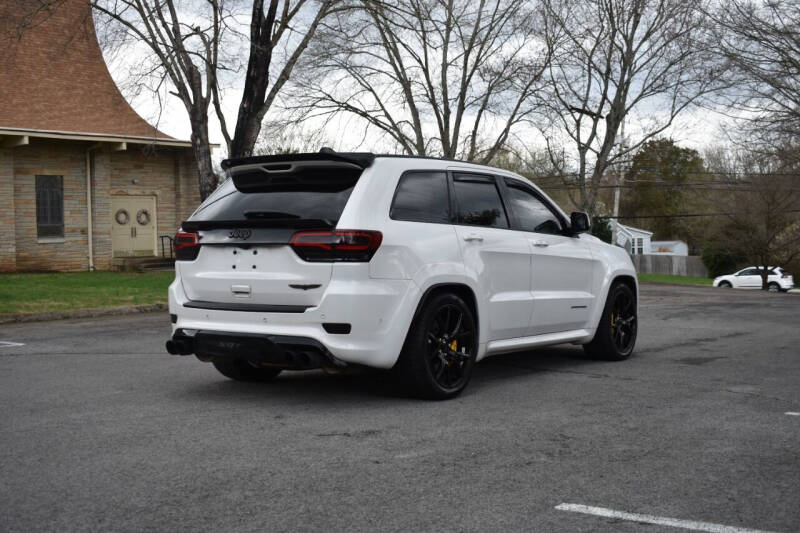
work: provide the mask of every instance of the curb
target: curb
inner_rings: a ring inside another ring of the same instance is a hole
[[[33,322],[72,319],[88,318],[117,315],[166,311],[169,306],[165,303],[157,303],[132,306],[123,306],[103,308],[95,308],[76,310],[29,314],[7,315],[0,315],[0,324]]]

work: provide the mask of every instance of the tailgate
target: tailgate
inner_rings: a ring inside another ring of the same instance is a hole
[[[196,261],[179,263],[180,275],[185,293],[190,300],[204,302],[269,305],[306,306],[317,306],[332,276],[332,263],[311,263],[302,261],[288,245],[254,245],[248,246],[226,245],[207,245],[202,248]]]

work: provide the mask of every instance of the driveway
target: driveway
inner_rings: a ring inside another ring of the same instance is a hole
[[[374,372],[332,377],[316,371],[282,375],[273,383],[253,385],[230,382],[192,357],[168,356],[162,346],[170,331],[166,313],[84,320],[0,326],[0,531],[62,530],[411,531],[638,531],[651,522],[648,531],[676,531],[670,524],[695,529],[720,525],[776,531],[800,530],[800,299],[793,295],[647,285],[642,288],[639,348],[631,360],[615,363],[586,360],[580,347],[569,346],[491,358],[477,366],[474,378],[464,395],[450,402],[431,403],[402,398],[385,375]]]

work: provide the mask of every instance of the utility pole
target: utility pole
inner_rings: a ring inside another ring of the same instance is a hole
[[[621,158],[619,158],[616,167],[616,177],[615,175],[616,186],[614,194],[613,209],[612,240],[612,244],[617,244],[617,229],[621,191],[622,186],[624,183],[624,170]],[[621,125],[621,147],[620,152],[626,149],[625,126],[625,121],[623,118]]]

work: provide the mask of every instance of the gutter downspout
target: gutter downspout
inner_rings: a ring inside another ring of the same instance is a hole
[[[93,225],[92,202],[92,178],[91,173],[92,167],[91,165],[92,161],[91,152],[101,147],[101,143],[97,143],[86,148],[85,156],[86,178],[87,223],[88,271],[94,271],[95,269],[93,258]]]

